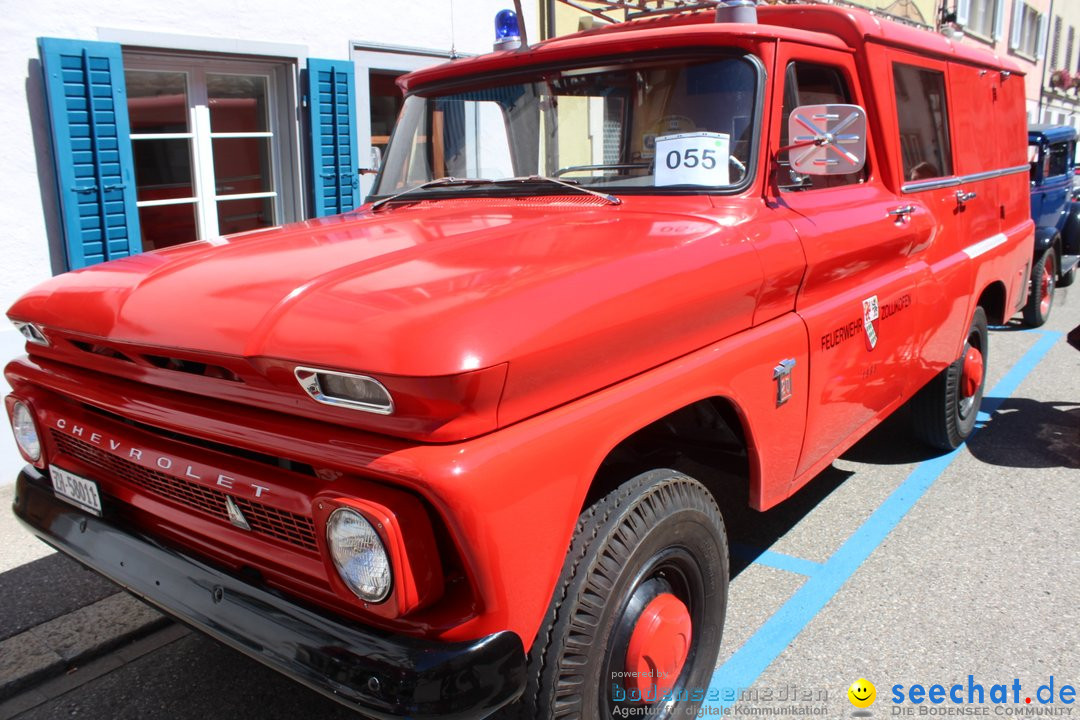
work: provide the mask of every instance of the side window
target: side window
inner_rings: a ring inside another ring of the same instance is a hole
[[[896,63],[893,69],[904,177],[905,181],[916,181],[951,176],[952,164],[944,79],[943,73],[939,71]]]
[[[1068,169],[1069,159],[1069,143],[1056,143],[1050,146],[1047,177],[1054,177],[1066,174]]]
[[[1036,182],[1038,178],[1039,162],[1040,146],[1037,144],[1028,144],[1029,179],[1032,183]]]
[[[787,65],[784,89],[780,146],[784,147],[789,144],[788,129],[788,117],[797,106],[834,103],[852,103],[852,95],[844,75],[839,68],[824,65],[801,62],[792,62]],[[865,167],[857,173],[827,176],[806,176],[790,170],[788,152],[781,152],[777,158],[781,167],[780,190],[785,191],[816,189],[861,183],[865,181],[867,174]]]

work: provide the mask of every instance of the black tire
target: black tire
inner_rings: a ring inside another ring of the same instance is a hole
[[[1057,283],[1057,259],[1053,247],[1049,247],[1041,254],[1033,266],[1029,299],[1023,310],[1024,323],[1030,327],[1040,327],[1048,320],[1052,309],[1054,289]]]
[[[692,717],[701,700],[691,701],[686,690],[708,687],[720,648],[728,588],[728,550],[723,520],[713,497],[701,483],[676,471],[663,469],[646,472],[628,481],[587,509],[581,516],[543,625],[529,654],[527,687],[521,700],[506,714],[511,717],[548,720],[556,718],[611,718],[617,707],[631,707],[653,718]],[[658,592],[675,594],[684,604],[692,623],[689,651],[668,702],[634,704],[623,686],[631,619],[639,617],[643,599]],[[627,699],[619,701],[620,689]]]
[[[963,349],[959,358],[951,364],[915,395],[912,401],[912,415],[916,434],[926,443],[936,448],[949,451],[961,445],[970,435],[974,427],[985,386],[985,371],[979,380],[974,394],[967,396],[963,391],[965,360],[970,349],[975,349],[981,357],[981,366],[985,368],[989,347],[986,315],[982,307],[976,307]]]

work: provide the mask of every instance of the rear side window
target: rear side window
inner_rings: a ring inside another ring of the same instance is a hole
[[[894,81],[904,176],[905,181],[917,181],[949,176],[953,173],[949,132],[944,77],[942,72],[925,68],[895,63],[894,68]]]
[[[792,62],[787,65],[784,89],[780,147],[789,145],[788,128],[788,118],[796,107],[804,105],[852,103],[852,95],[842,71],[838,67],[801,62]],[[816,189],[863,182],[867,175],[866,167],[856,173],[826,176],[805,176],[790,170],[787,152],[781,152],[777,158],[781,168],[780,189],[784,191]]]
[[[1056,143],[1050,146],[1046,176],[1051,177],[1062,175],[1067,173],[1069,164],[1069,158],[1071,154],[1069,143]]]

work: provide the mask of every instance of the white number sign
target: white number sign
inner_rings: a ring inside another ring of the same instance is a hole
[[[655,162],[654,182],[655,186],[686,185],[718,186],[729,184],[729,158],[730,134],[707,132],[695,132],[655,137]]]

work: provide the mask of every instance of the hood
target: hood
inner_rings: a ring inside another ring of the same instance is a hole
[[[10,317],[109,340],[248,358],[266,358],[373,374],[417,377],[446,376],[507,363],[507,393],[565,385],[559,396],[581,394],[653,366],[750,325],[763,273],[755,253],[733,220],[711,217],[711,205],[703,198],[669,198],[670,213],[655,213],[656,199],[630,198],[620,206],[603,205],[591,198],[476,198],[430,201],[321,219],[133,256],[52,278],[25,295],[9,311]]]

